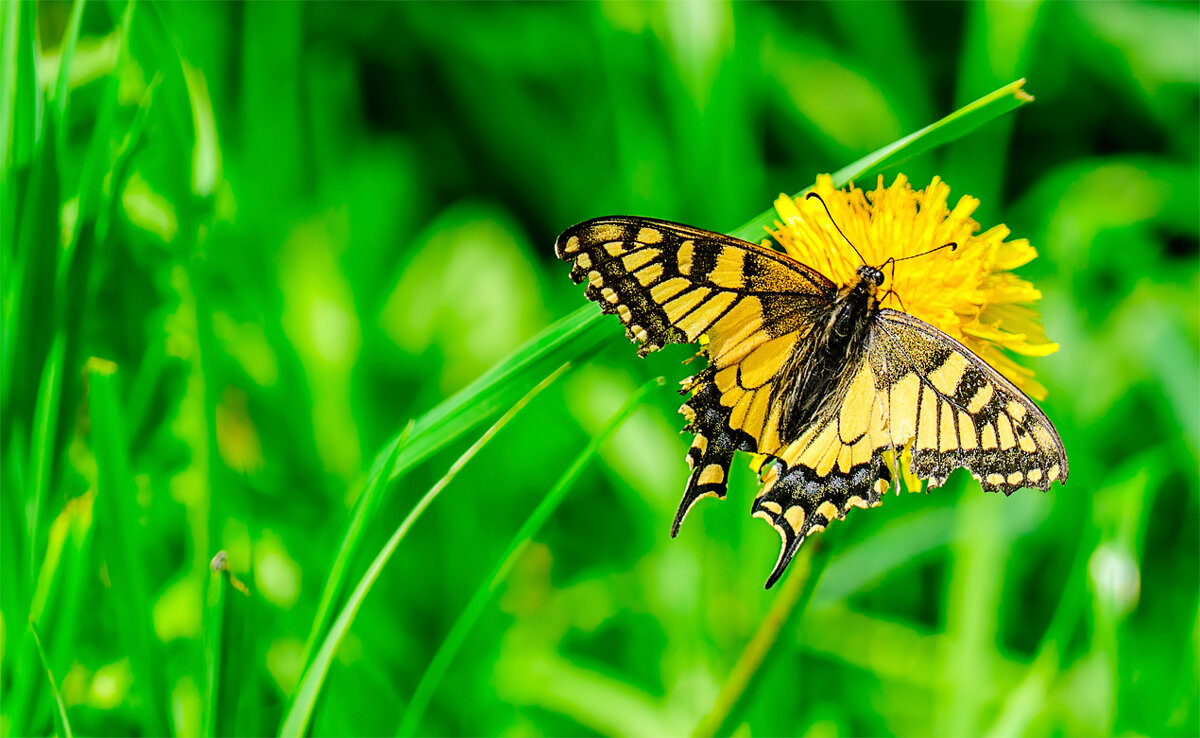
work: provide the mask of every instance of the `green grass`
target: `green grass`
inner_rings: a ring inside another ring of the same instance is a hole
[[[32,621],[30,627],[30,634],[37,649],[38,655],[46,671],[47,680],[56,709],[54,716],[54,727],[56,734],[69,738],[73,735],[60,691],[46,658],[45,653]]]
[[[320,648],[306,665],[302,680],[281,727],[280,734],[286,736],[297,736],[305,734],[323,682],[335,653],[346,637],[357,612],[384,568],[419,517],[471,459],[522,409],[566,370],[568,365],[564,364],[540,382],[515,404],[472,445],[462,455],[416,504],[381,550],[358,583],[324,639]],[[390,479],[399,456],[399,443],[392,453],[377,480]]]
[[[571,487],[580,477],[584,468],[598,452],[601,444],[609,440],[614,432],[636,411],[649,390],[664,385],[662,378],[657,378],[644,385],[627,400],[600,432],[593,437],[521,526],[487,579],[481,583],[451,628],[421,677],[397,729],[397,735],[412,735],[420,733],[417,729],[431,697],[441,683],[447,670],[460,650],[470,631],[481,616],[486,605],[540,530],[559,506]]]
[[[1186,4],[869,5],[619,4],[554,6],[49,3],[0,6],[0,615],[0,735],[654,734],[1193,735],[1200,732],[1200,586],[1200,319],[1198,11]],[[1072,460],[1072,483],[1045,495],[985,496],[959,475],[935,494],[892,498],[809,541],[779,588],[763,592],[778,536],[745,512],[755,478],[737,463],[727,504],[700,504],[676,541],[666,535],[687,472],[673,386],[690,351],[673,348],[643,361],[570,282],[551,252],[555,235],[574,222],[614,212],[664,217],[759,240],[778,191],[803,191],[819,171],[866,186],[902,171],[918,186],[936,174],[982,202],[976,217],[1030,239],[1041,256],[1021,272],[1045,293],[1039,309],[1061,352],[1033,362]],[[224,549],[228,572],[208,565]]]

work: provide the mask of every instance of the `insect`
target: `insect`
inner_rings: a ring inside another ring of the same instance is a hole
[[[1047,490],[1053,481],[1066,482],[1069,464],[1059,434],[1038,406],[997,371],[955,339],[909,314],[881,306],[895,258],[879,266],[861,265],[854,279],[841,286],[786,254],[722,234],[651,218],[615,216],[593,219],[568,229],[556,240],[557,257],[573,262],[571,276],[605,312],[617,314],[642,357],[668,343],[700,343],[710,365],[682,383],[687,399],[680,409],[694,438],[686,458],[692,470],[671,531],[674,538],[691,507],[702,497],[725,497],[729,466],[736,451],[764,454],[769,459],[760,469],[761,488],[752,511],[772,524],[782,536],[781,553],[765,586],[774,585],[806,537],[855,508],[875,507],[899,471],[900,451],[911,444],[911,472],[939,487],[956,467],[966,467],[986,491],[1010,493],[1023,486]]]

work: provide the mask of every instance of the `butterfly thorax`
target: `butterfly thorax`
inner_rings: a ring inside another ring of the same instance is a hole
[[[868,325],[866,319],[878,309],[877,288],[882,284],[883,276],[879,270],[872,267],[863,266],[859,268],[856,280],[840,290],[832,305],[832,311],[825,341],[829,349],[839,354],[843,346],[839,345],[853,343],[856,339],[865,341],[865,335]]]
[[[873,267],[859,267],[856,280],[840,289],[821,315],[812,315],[812,329],[807,340],[798,342],[776,389],[776,396],[784,408],[780,426],[780,441],[785,444],[799,437],[824,404],[836,401],[846,376],[842,368],[858,360],[866,349],[872,319],[879,309],[877,291],[883,280],[883,273]]]

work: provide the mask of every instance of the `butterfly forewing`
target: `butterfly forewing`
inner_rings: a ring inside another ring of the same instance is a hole
[[[711,357],[737,361],[762,340],[792,332],[804,322],[798,313],[807,301],[828,299],[836,287],[824,277],[784,255],[738,239],[665,221],[644,218],[610,217],[591,220],[567,230],[557,239],[557,256],[574,263],[571,275],[576,283],[587,282],[587,297],[599,303],[605,312],[618,314],[642,355],[667,343],[694,342],[703,334],[709,338],[707,349]]]

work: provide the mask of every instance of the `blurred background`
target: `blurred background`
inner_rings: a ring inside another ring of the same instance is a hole
[[[599,214],[643,214],[730,231],[790,193],[1022,76],[1036,101],[900,168],[919,188],[935,175],[982,201],[975,219],[1029,239],[1041,256],[1020,272],[1045,291],[1040,308],[1059,353],[1032,362],[1072,461],[1069,486],[985,497],[963,471],[935,494],[893,497],[871,513],[853,513],[821,536],[832,555],[804,613],[787,625],[738,709],[737,735],[1197,735],[1200,731],[1200,519],[1197,465],[1200,448],[1200,12],[1194,3],[480,4],[89,4],[6,2],[3,15],[3,431],[2,733],[59,733],[55,692],[79,735],[274,734],[298,682],[318,601],[372,462],[395,434],[585,300],[551,246],[565,227]],[[675,383],[689,374],[684,346],[640,360],[612,317],[599,350],[540,395],[467,466],[400,544],[337,653],[312,719],[313,734],[392,734],[437,646],[523,522],[577,454],[639,386],[659,374],[667,379],[600,452],[500,587],[435,693],[418,732],[439,735],[673,735],[693,731],[779,594],[762,586],[778,553],[778,534],[748,514],[756,479],[739,461],[727,501],[700,503],[674,542],[667,535],[687,474]],[[350,566],[350,583],[482,426],[405,475],[383,495]],[[209,559],[220,549],[252,593],[226,595],[223,669],[237,677],[215,708],[208,694]],[[36,621],[44,663],[24,623]],[[101,419],[99,381],[113,411]]]

